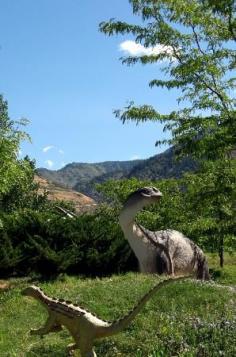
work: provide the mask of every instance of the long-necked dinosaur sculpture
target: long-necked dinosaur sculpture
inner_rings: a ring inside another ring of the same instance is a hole
[[[164,273],[172,275],[179,274],[190,274],[194,273],[198,279],[209,280],[209,273],[207,261],[203,252],[196,244],[179,232],[170,229],[153,232],[136,223],[135,222],[135,217],[138,211],[144,207],[159,201],[162,194],[156,187],[145,187],[137,190],[130,195],[126,201],[119,217],[119,221],[124,234],[136,256],[139,262],[140,271],[144,273]]]
[[[42,336],[51,332],[57,332],[61,330],[63,325],[67,328],[72,336],[75,342],[67,347],[69,352],[72,355],[74,350],[79,349],[82,357],[96,357],[96,354],[94,350],[94,340],[110,336],[120,332],[129,325],[145,304],[160,288],[176,281],[186,279],[186,277],[180,277],[178,278],[173,278],[160,282],[151,289],[148,293],[144,295],[131,311],[123,317],[115,321],[111,322],[106,321],[99,318],[95,315],[76,304],[74,304],[70,301],[65,301],[61,299],[53,298],[48,297],[38,286],[32,286],[28,287],[22,291],[23,295],[33,297],[41,303],[47,310],[48,314],[48,318],[44,326],[38,329],[31,329],[29,334]]]

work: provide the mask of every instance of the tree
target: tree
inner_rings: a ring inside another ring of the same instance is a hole
[[[29,137],[24,131],[20,130],[20,126],[24,126],[27,124],[27,120],[23,119],[19,121],[14,121],[9,118],[8,113],[8,104],[0,94],[0,197],[9,190],[16,180],[21,180],[23,172],[18,159],[19,148],[20,144],[23,139],[29,139]]]
[[[0,209],[6,211],[10,211],[17,208],[28,206],[32,200],[36,200],[36,186],[34,180],[35,163],[26,156],[25,158],[20,160],[18,156],[21,141],[25,139],[30,140],[30,136],[20,129],[28,123],[28,121],[24,119],[17,121],[11,120],[8,115],[8,105],[1,95],[0,98]]]
[[[186,192],[185,196],[187,203],[186,219],[189,223],[190,229],[190,234],[195,236],[199,235],[203,237],[204,243],[210,249],[218,247],[220,259],[220,265],[223,266],[224,260],[224,247],[226,246],[229,251],[235,250],[236,246],[235,201],[236,203],[236,197],[235,182],[236,172],[235,167],[228,166],[222,167],[223,161],[214,162],[214,167],[211,171],[210,167],[206,172],[203,170],[197,174],[186,174],[183,181],[186,188]]]
[[[155,48],[159,44],[159,53],[156,49],[151,55],[130,56],[122,58],[122,62],[128,65],[141,63],[145,65],[160,62],[164,76],[153,80],[148,84],[153,87],[179,90],[180,94],[178,100],[179,109],[166,114],[162,114],[148,104],[138,106],[131,102],[124,110],[115,111],[116,116],[124,122],[131,120],[138,123],[150,120],[157,120],[164,123],[164,130],[170,130],[172,135],[170,139],[158,141],[156,145],[165,143],[175,145],[177,154],[181,156],[190,156],[199,162],[199,170],[205,175],[204,182],[208,182],[214,176],[213,182],[212,195],[216,197],[214,209],[212,213],[219,224],[218,240],[221,265],[223,265],[223,251],[224,239],[221,228],[224,224],[227,215],[232,216],[235,205],[232,201],[235,197],[236,184],[235,173],[235,158],[231,154],[236,146],[235,80],[233,73],[236,63],[235,59],[236,25],[234,0],[225,0],[221,1],[211,0],[129,0],[132,6],[134,14],[141,17],[142,25],[133,24],[112,20],[100,24],[100,30],[108,35],[121,34],[131,34],[135,37],[135,41],[147,47]],[[199,189],[194,193],[199,197],[204,197],[204,185],[200,194]],[[222,193],[224,197],[224,205],[222,206]],[[217,183],[221,182],[220,188]]]

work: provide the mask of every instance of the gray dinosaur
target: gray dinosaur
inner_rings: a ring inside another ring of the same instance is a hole
[[[137,190],[130,195],[126,201],[119,217],[119,221],[125,237],[128,241],[138,260],[141,272],[146,273],[165,273],[170,275],[183,274],[195,274],[198,279],[209,280],[209,271],[207,261],[203,252],[196,244],[186,237],[180,232],[170,229],[153,232],[136,223],[135,220],[136,213],[144,207],[159,201],[163,194],[156,187],[144,187]]]

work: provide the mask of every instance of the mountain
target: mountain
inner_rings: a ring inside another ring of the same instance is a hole
[[[161,153],[156,155],[139,163],[132,169],[128,175],[129,178],[134,177],[141,179],[145,179],[156,180],[166,178],[178,178],[182,176],[184,172],[194,171],[196,168],[196,164],[192,159],[188,158],[184,158],[180,160],[176,160],[174,153],[174,148],[172,147]]]
[[[71,201],[74,203],[75,209],[78,213],[84,212],[85,211],[89,211],[95,207],[96,205],[95,201],[91,198],[81,193],[75,191],[55,184],[36,174],[34,177],[34,181],[39,185],[38,193],[42,194],[46,191],[48,195],[48,199],[53,201],[54,200],[58,200]]]
[[[53,182],[72,188],[79,184],[86,184],[93,179],[98,178],[105,175],[118,176],[126,176],[137,164],[144,160],[136,160],[132,161],[113,161],[98,163],[72,163],[67,165],[59,170],[50,170],[43,168],[36,169],[39,175]]]
[[[59,170],[50,170],[43,168],[37,169],[37,173],[42,177],[53,183],[61,185],[68,188],[72,188],[77,191],[81,192],[91,197],[98,198],[98,194],[94,187],[95,184],[103,182],[108,179],[118,179],[123,178],[128,176],[130,172],[137,164],[144,160],[135,160],[131,161],[111,161],[99,163],[89,164],[91,163],[72,163],[67,165]]]
[[[123,161],[112,161],[92,164],[88,163],[71,163],[59,170],[50,170],[43,168],[37,169],[38,174],[51,182],[73,189],[98,200],[99,196],[95,188],[96,183],[101,183],[109,179],[119,179],[135,177],[142,179],[158,180],[163,178],[180,177],[185,171],[192,171],[197,167],[191,159],[187,158],[177,162],[174,157],[174,148],[168,148],[165,152],[156,155],[148,159],[143,160]]]

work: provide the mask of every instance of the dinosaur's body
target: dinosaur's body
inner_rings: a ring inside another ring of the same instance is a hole
[[[131,194],[127,200],[120,214],[119,218],[120,224],[126,238],[139,261],[140,271],[144,273],[153,273],[160,272],[172,275],[179,274],[186,274],[195,273],[198,279],[209,279],[209,274],[207,262],[204,253],[196,244],[179,232],[171,229],[164,230],[153,232],[143,227],[135,222],[135,217],[138,211],[150,204],[157,203],[162,195],[161,192],[154,187],[144,187]]]
[[[49,297],[39,288],[34,285],[23,290],[22,295],[31,296],[35,298],[47,309],[49,316],[44,326],[36,330],[31,330],[31,334],[42,336],[51,332],[56,332],[61,330],[63,325],[67,328],[74,339],[75,343],[69,346],[69,352],[80,348],[81,357],[97,357],[93,347],[95,339],[106,337],[116,334],[123,330],[135,317],[147,301],[163,286],[173,282],[176,280],[181,280],[185,278],[178,278],[163,281],[152,288],[126,316],[116,321],[112,322],[105,321],[101,319],[77,305],[70,302],[59,299]]]

